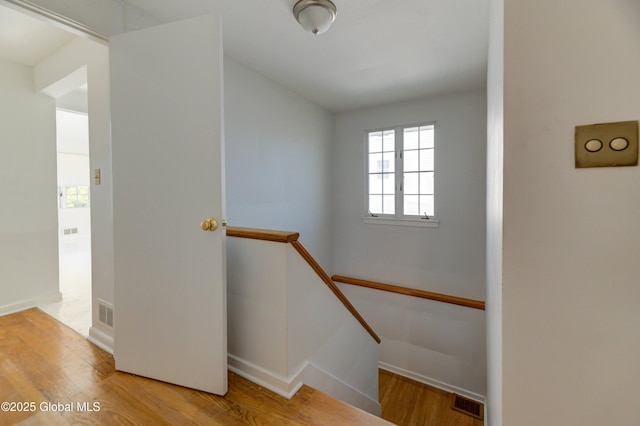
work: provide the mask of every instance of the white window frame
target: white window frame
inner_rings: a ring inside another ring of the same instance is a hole
[[[366,130],[364,136],[364,152],[365,164],[364,175],[365,183],[364,206],[364,214],[362,218],[363,223],[420,227],[439,227],[439,221],[435,216],[437,205],[434,205],[434,215],[427,217],[420,215],[405,215],[403,211],[404,207],[404,165],[403,161],[404,147],[404,130],[410,128],[428,126],[433,126],[434,136],[434,156],[435,154],[435,136],[436,122],[428,122],[419,124],[386,127],[377,129]],[[395,189],[394,193],[395,201],[395,214],[372,214],[369,209],[369,138],[371,133],[391,131],[395,131],[395,173]],[[434,161],[434,204],[436,195],[435,184],[436,168],[437,164]]]

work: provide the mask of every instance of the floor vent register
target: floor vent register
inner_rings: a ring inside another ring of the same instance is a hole
[[[452,408],[455,410],[471,416],[479,420],[483,420],[484,410],[483,404],[473,400],[464,397],[454,393]]]

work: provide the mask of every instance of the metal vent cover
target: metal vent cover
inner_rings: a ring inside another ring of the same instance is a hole
[[[100,322],[110,327],[113,327],[113,306],[107,302],[102,300],[98,299],[98,318]]]
[[[452,409],[463,413],[471,416],[477,419],[482,420],[484,419],[484,406],[483,404],[465,397],[461,396],[457,394],[453,394],[453,400]]]
[[[68,235],[77,234],[78,232],[78,228],[65,228],[63,231],[63,235]]]

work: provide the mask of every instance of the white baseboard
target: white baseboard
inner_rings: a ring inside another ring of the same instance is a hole
[[[294,374],[288,379],[233,355],[228,354],[228,369],[244,378],[288,399],[292,398],[301,387],[305,384],[363,410],[379,416],[382,408],[379,403],[373,399],[348,385],[325,371],[307,362]]]
[[[275,393],[289,399],[294,396],[303,384],[299,377],[301,372],[288,379],[265,369],[248,361],[242,359],[231,354],[228,354],[228,369],[233,372],[244,378],[270,390]]]
[[[36,298],[28,299],[0,306],[0,316],[2,316],[22,311],[36,307],[42,305],[58,302],[62,299],[62,294],[58,291],[54,293],[46,296]]]
[[[112,336],[92,326],[89,331],[89,335],[87,338],[88,341],[94,344],[112,355],[113,355],[114,351],[114,340]]]
[[[379,368],[408,378],[416,381],[448,392],[457,394],[482,403],[486,405],[486,397],[477,393],[448,384],[435,379],[388,364],[383,362],[379,362]]]

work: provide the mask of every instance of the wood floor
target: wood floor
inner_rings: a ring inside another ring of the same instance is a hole
[[[484,426],[483,421],[451,409],[453,394],[443,391],[380,369],[379,378],[379,399],[382,406],[382,418],[398,425],[445,426]]]
[[[292,399],[288,400],[234,374],[229,372],[229,391],[224,398],[115,371],[112,356],[93,345],[69,328],[36,309],[0,317],[0,402],[13,402],[12,409],[28,410],[7,412],[3,404],[0,414],[0,424],[49,425],[81,424],[138,425],[186,424],[207,425],[389,425],[386,421],[343,403],[305,385]],[[422,385],[382,371],[380,375],[380,399],[383,406],[383,417],[399,425],[461,425],[479,426],[483,423],[449,409],[450,402],[438,402],[440,397],[447,399],[449,394]]]

